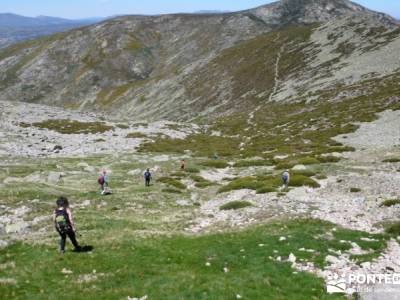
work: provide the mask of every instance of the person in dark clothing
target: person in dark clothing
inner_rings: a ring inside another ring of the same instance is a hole
[[[150,168],[149,170],[148,168],[144,174],[145,182],[145,186],[148,187],[150,186],[150,182],[152,178],[152,176],[150,172]]]
[[[186,167],[186,162],[183,158],[181,161],[181,170],[184,171]]]
[[[81,248],[77,242],[75,234],[76,230],[73,218],[71,209],[69,207],[69,203],[67,198],[63,197],[59,197],[56,202],[57,208],[55,209],[53,218],[55,225],[56,230],[59,234],[61,238],[60,243],[60,250],[61,254],[65,254],[65,249],[66,237],[68,236],[74,247],[74,251],[79,252]]]

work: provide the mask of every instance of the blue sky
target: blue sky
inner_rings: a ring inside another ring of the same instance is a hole
[[[201,10],[225,10],[234,11],[246,9],[272,2],[271,0],[0,0],[0,12],[9,12],[29,16],[43,15],[70,18],[82,18],[102,16],[108,16],[120,14],[160,14],[178,12],[191,12]],[[384,12],[396,17],[400,18],[400,0],[356,0],[354,1],[371,9]]]

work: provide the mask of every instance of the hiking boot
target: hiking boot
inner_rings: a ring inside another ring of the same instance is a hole
[[[78,246],[74,248],[73,252],[81,252],[82,248],[81,246]]]

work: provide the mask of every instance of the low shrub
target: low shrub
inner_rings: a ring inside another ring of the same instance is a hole
[[[351,189],[350,187],[350,192],[353,193],[357,193],[361,192],[361,189],[360,188],[356,188],[352,187]]]
[[[317,159],[313,157],[302,157],[304,158],[300,158],[298,161],[299,164],[307,165],[318,164],[321,162]]]
[[[316,173],[310,170],[306,170],[308,169],[304,170],[292,170],[291,173],[293,175],[302,175],[307,177],[311,177],[316,175]]]
[[[198,168],[194,167],[189,167],[185,169],[186,172],[191,173],[199,173],[200,171]]]
[[[243,208],[252,206],[253,205],[249,202],[245,201],[233,201],[228,203],[227,203],[221,206],[220,209],[221,210],[234,210]]]
[[[259,194],[263,194],[276,192],[276,189],[272,187],[266,187],[268,186],[264,187],[263,187],[256,190],[256,193]]]
[[[244,178],[239,178],[232,181],[227,185],[220,188],[218,192],[221,193],[231,191],[231,190],[248,189],[256,190],[262,188],[265,184],[256,177],[242,177]]]
[[[162,177],[157,180],[158,181],[168,185],[172,186],[178,189],[186,189],[186,186],[184,184],[177,180],[173,178],[169,177]]]
[[[380,204],[380,207],[386,206],[384,207],[390,207],[396,205],[400,205],[400,199],[388,199],[390,200],[386,200]]]
[[[227,162],[226,161],[218,160],[207,160],[209,161],[204,161],[199,164],[206,167],[219,168],[227,168],[229,166]]]
[[[318,159],[321,163],[336,163],[340,161],[341,159],[340,157],[332,156],[319,156]]]
[[[400,236],[400,222],[399,222],[392,224],[386,227],[385,230],[386,233],[395,235]]]
[[[148,137],[144,134],[140,132],[133,132],[128,134],[127,133],[126,138],[146,138]]]
[[[234,165],[234,167],[238,168],[243,167],[260,166],[270,166],[274,164],[270,161],[266,160],[243,160],[236,162]]]
[[[295,187],[306,186],[312,187],[314,188],[318,188],[320,187],[319,183],[312,179],[308,177],[303,175],[299,175],[295,174],[296,175],[292,175],[289,182],[289,186]]]
[[[388,163],[396,163],[400,162],[400,158],[389,158],[384,160],[381,162]]]
[[[195,187],[200,188],[204,188],[214,185],[214,183],[208,181],[204,181],[202,182],[197,182],[195,185]]]
[[[179,194],[183,193],[179,190],[171,188],[166,188],[161,190],[163,191],[161,192],[167,193]]]

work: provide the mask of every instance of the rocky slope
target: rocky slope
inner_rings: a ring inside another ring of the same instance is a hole
[[[383,14],[370,11],[347,0],[336,1],[284,0],[250,10],[235,13],[196,15],[134,16],[120,17],[100,24],[12,46],[0,52],[0,84],[1,100],[25,101],[88,110],[106,111],[115,118],[130,117],[153,120],[165,119],[186,120],[213,117],[240,111],[251,112],[270,101],[309,100],[326,100],[326,90],[330,91],[329,99],[338,99],[371,93],[373,88],[371,80],[379,81],[382,76],[390,77],[398,73],[400,62],[397,55],[400,47],[400,29],[393,19]]]

